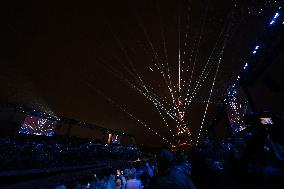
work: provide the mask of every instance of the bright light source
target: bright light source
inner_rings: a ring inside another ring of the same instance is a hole
[[[275,14],[273,18],[270,23],[270,25],[271,25],[275,24],[277,19],[280,15],[278,12],[276,13]]]
[[[245,63],[244,67],[243,68],[244,70],[247,69],[248,65],[248,63]]]

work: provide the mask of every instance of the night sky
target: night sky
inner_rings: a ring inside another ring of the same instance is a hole
[[[179,55],[183,66],[182,83],[183,88],[190,86],[189,91],[193,90],[216,43],[216,49],[212,56],[207,78],[203,82],[186,111],[186,116],[194,137],[200,126],[219,58],[222,57],[211,99],[204,125],[210,124],[228,86],[242,69],[243,63],[253,48],[257,39],[261,35],[275,11],[281,3],[277,1],[235,0],[218,0],[214,1],[204,0],[143,0],[113,1],[107,1],[72,2],[68,1],[55,3],[38,1],[32,2],[11,3],[4,6],[1,34],[1,44],[3,48],[1,55],[0,84],[1,88],[0,103],[8,102],[36,107],[43,111],[49,111],[58,116],[63,116],[97,124],[103,127],[119,130],[135,135],[139,143],[150,144],[161,144],[162,140],[143,126],[142,122],[156,131],[171,141],[170,129],[174,130],[176,123],[165,115],[168,128],[152,102],[129,84],[141,85],[141,81],[132,75],[137,73],[145,85],[166,104],[171,104],[171,96],[166,84],[158,68],[159,63],[164,65],[168,62],[173,89],[178,90],[178,69]],[[177,96],[185,94],[187,90],[183,90],[175,95]],[[221,53],[223,47],[225,52]]]

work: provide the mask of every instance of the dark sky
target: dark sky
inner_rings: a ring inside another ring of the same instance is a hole
[[[204,0],[183,0],[175,1],[167,0],[113,1],[105,1],[73,2],[67,1],[54,3],[37,1],[30,3],[26,2],[5,4],[1,33],[1,44],[4,48],[1,54],[1,85],[2,91],[0,97],[1,102],[10,102],[34,106],[45,111],[51,111],[58,115],[86,121],[108,128],[125,131],[136,136],[139,142],[151,144],[158,144],[162,141],[157,136],[145,129],[138,119],[158,131],[170,140],[169,127],[173,129],[177,126],[171,119],[166,118],[170,126],[166,127],[159,114],[151,102],[125,83],[123,79],[133,82],[137,82],[126,69],[136,70],[142,78],[146,85],[153,89],[154,93],[170,103],[168,90],[154,63],[168,61],[172,81],[176,87],[178,80],[178,54],[180,49],[185,66],[192,70],[193,62],[191,55],[196,58],[195,70],[192,79],[192,87],[194,87],[217,40],[217,52],[220,52],[224,41],[226,42],[212,97],[213,103],[209,107],[205,125],[209,124],[227,87],[241,69],[244,61],[255,44],[257,38],[263,31],[280,2],[247,0],[242,1],[230,0],[218,0],[214,1]],[[212,66],[207,78],[201,86],[187,111],[187,115],[193,134],[199,129],[211,86],[218,60],[218,53],[214,53],[212,60]],[[184,86],[188,85],[189,72],[184,71]],[[226,35],[221,35],[219,42],[218,37],[223,29]],[[118,106],[123,107],[127,112],[122,111]]]

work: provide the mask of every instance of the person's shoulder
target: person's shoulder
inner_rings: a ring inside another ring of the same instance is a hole
[[[196,189],[196,188],[194,184],[190,178],[190,177],[187,176],[183,171],[179,170],[176,169],[174,173],[175,177],[175,180],[176,178],[178,182],[182,183],[186,186],[188,186],[186,187],[192,189]]]
[[[143,183],[138,179],[133,179],[133,182],[138,183]]]
[[[171,171],[170,177],[173,178],[180,180],[183,180],[181,181],[185,182],[189,180],[189,178],[185,173],[183,170],[175,168],[174,167]]]

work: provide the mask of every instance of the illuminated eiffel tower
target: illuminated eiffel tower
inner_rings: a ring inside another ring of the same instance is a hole
[[[190,147],[191,145],[190,139],[191,135],[190,128],[189,130],[188,123],[185,118],[185,107],[184,109],[185,103],[184,98],[181,96],[179,96],[176,101],[176,104],[178,108],[178,116],[177,114],[178,120],[179,122],[177,126],[176,137],[176,146],[177,148]]]

